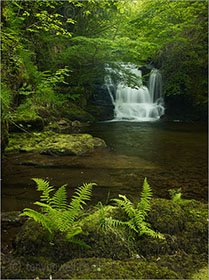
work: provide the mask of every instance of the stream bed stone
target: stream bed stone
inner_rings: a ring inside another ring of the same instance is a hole
[[[5,151],[8,152],[14,151],[25,152],[36,152],[41,154],[52,155],[80,155],[88,152],[98,148],[106,148],[105,142],[101,138],[94,137],[89,134],[61,134],[53,132],[44,132],[42,133],[36,132],[32,133],[14,133],[10,135],[9,144]]]

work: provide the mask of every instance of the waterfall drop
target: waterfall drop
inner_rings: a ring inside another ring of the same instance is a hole
[[[115,87],[113,83],[110,75],[106,76],[105,81],[106,86],[114,106],[114,121],[154,121],[159,119],[164,113],[164,103],[162,91],[162,78],[160,73],[157,69],[153,69],[150,74],[148,85],[147,88],[142,82],[142,72],[135,67],[137,66],[129,66],[131,73],[135,75],[138,79],[139,88],[133,88],[127,85],[120,83]]]

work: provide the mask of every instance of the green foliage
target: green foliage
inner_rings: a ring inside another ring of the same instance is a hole
[[[12,101],[12,93],[10,89],[9,90],[6,84],[2,82],[1,85],[1,105],[2,117],[4,117],[8,116],[8,112],[9,113]]]
[[[56,192],[54,187],[49,185],[49,181],[38,178],[34,179],[37,185],[37,191],[41,191],[40,201],[33,203],[41,208],[41,212],[28,208],[24,209],[20,216],[27,216],[33,219],[47,229],[53,239],[54,232],[58,232],[65,236],[63,237],[71,242],[79,244],[88,247],[90,247],[82,241],[76,238],[75,236],[81,233],[82,229],[79,224],[79,219],[80,212],[86,204],[86,201],[90,200],[91,194],[93,183],[85,184],[77,189],[70,203],[68,205],[67,198],[66,185],[61,186]],[[51,193],[55,193],[52,196]]]
[[[181,200],[182,193],[181,192],[181,188],[180,188],[176,190],[174,189],[169,189],[169,193],[171,197],[172,200],[177,203],[181,202],[182,198]]]
[[[142,188],[140,203],[139,201],[136,206],[124,195],[119,195],[119,199],[113,199],[117,206],[120,207],[125,216],[125,220],[120,220],[109,217],[104,217],[104,212],[101,207],[101,219],[100,224],[103,229],[119,227],[124,227],[132,232],[136,232],[139,236],[146,235],[150,236],[154,238],[159,238],[164,239],[163,235],[152,230],[150,224],[146,222],[146,218],[150,209],[150,201],[152,196],[152,192],[146,178],[145,179]]]
[[[166,95],[186,94],[193,100],[194,104],[203,105],[207,102],[207,85],[202,84],[202,80],[206,80],[207,74],[207,60],[208,16],[208,1],[144,1],[137,4],[139,13],[135,7],[136,13],[132,17],[126,31],[131,38],[139,42],[146,42],[149,47],[144,46],[145,59],[161,68],[164,78],[164,91]]]
[[[5,110],[8,104],[14,110],[21,104],[29,101],[33,104],[42,105],[47,107],[62,103],[70,99],[74,101],[87,103],[87,99],[93,94],[97,85],[103,83],[107,64],[115,71],[114,78],[134,87],[138,87],[135,77],[123,69],[121,62],[131,62],[139,65],[143,63],[152,64],[161,69],[164,82],[164,91],[167,95],[184,94],[192,98],[193,103],[202,108],[206,108],[207,98],[207,39],[208,35],[207,20],[207,13],[208,1],[56,1],[17,1],[2,1],[2,27],[1,31],[2,47],[2,79],[5,85],[2,109]]]

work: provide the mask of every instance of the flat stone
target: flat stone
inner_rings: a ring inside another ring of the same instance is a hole
[[[52,155],[80,155],[99,148],[105,148],[106,146],[104,140],[94,137],[89,134],[62,134],[51,132],[43,132],[45,133],[17,134],[14,133],[11,137],[9,144],[6,150],[7,151],[33,152],[37,152],[41,154]]]

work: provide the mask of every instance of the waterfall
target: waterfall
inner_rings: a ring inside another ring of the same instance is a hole
[[[132,65],[132,67],[129,67],[131,73],[138,77],[139,88],[133,88],[129,86],[122,83],[119,83],[115,89],[115,87],[111,79],[111,75],[106,76],[105,80],[105,84],[110,95],[113,104],[115,108],[114,111],[114,120],[117,121],[125,120],[132,121],[153,121],[159,119],[164,113],[163,99],[162,88],[162,78],[160,73],[157,69],[153,69],[150,74],[148,85],[147,88],[142,82],[142,72]]]

